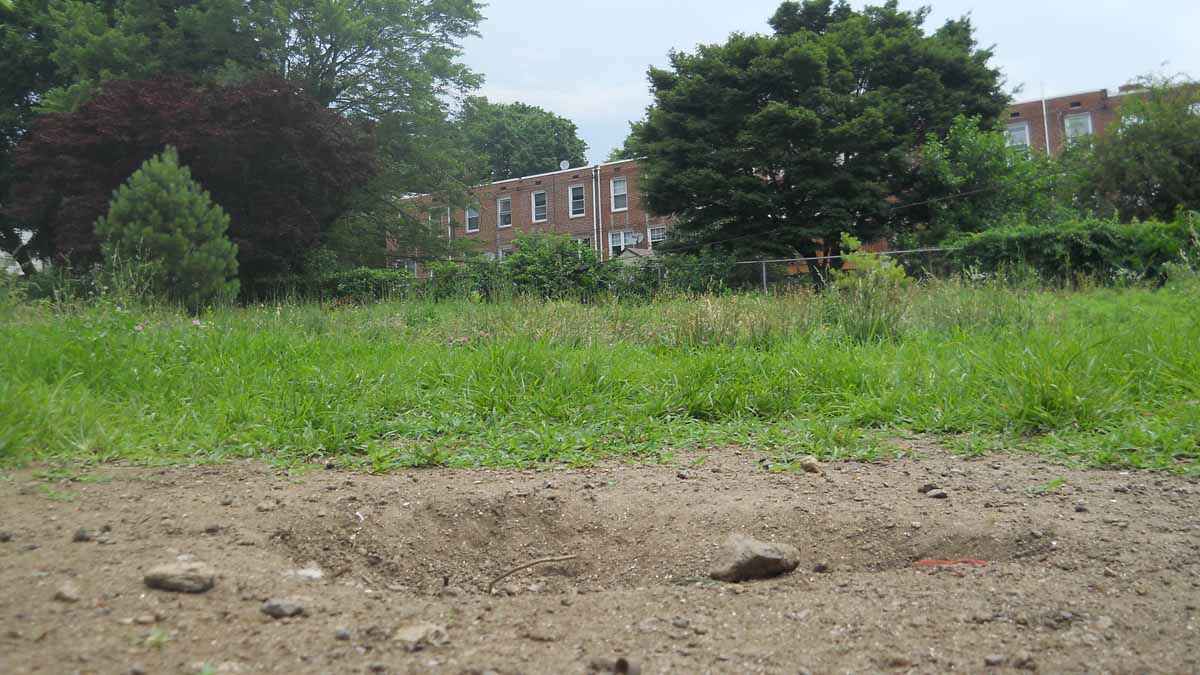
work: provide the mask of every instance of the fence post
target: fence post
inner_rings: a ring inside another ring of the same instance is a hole
[[[761,276],[762,290],[765,295],[768,292],[767,281],[767,264],[765,260],[761,264]]]

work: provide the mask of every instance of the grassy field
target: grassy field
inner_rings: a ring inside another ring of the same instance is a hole
[[[169,309],[131,308],[109,298],[77,306],[0,301],[0,462],[57,461],[193,462],[258,456],[286,463],[333,457],[345,465],[380,470],[408,466],[528,466],[548,462],[582,464],[609,457],[669,460],[677,450],[738,444],[771,451],[782,469],[800,455],[870,459],[901,451],[890,440],[908,433],[934,434],[962,453],[1027,450],[1086,465],[1200,472],[1200,284],[1182,281],[1158,290],[1143,288],[1048,291],[1008,284],[943,281],[862,297],[800,293],[771,297],[749,295],[634,303],[383,303],[364,307],[328,308],[313,303],[224,309],[195,319]]]

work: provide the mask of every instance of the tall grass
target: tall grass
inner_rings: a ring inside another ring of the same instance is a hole
[[[1090,465],[1199,471],[1200,465],[1200,284],[1187,280],[1160,290],[1143,288],[1043,291],[993,280],[928,282],[904,288],[889,298],[881,330],[861,331],[861,299],[839,293],[666,298],[650,303],[412,301],[337,308],[295,302],[216,310],[196,320],[168,308],[137,308],[101,297],[88,305],[0,303],[0,461],[56,460],[174,462],[257,456],[287,462],[329,456],[378,470],[402,466],[527,466],[543,462],[585,463],[613,456],[659,458],[681,449],[741,444],[776,452],[783,462],[797,453],[870,458],[890,451],[889,437],[903,430],[944,436],[967,448],[1031,449]]]

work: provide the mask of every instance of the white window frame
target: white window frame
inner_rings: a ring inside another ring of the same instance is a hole
[[[1032,137],[1029,121],[1011,123],[1006,126],[1006,147],[1030,148]],[[1014,143],[1013,132],[1019,129],[1024,132],[1024,143]]]
[[[497,228],[502,229],[512,227],[512,196],[504,196],[497,198]],[[506,212],[501,205],[507,202],[508,207]],[[505,216],[507,216],[507,223],[505,223]]]
[[[639,241],[636,231],[630,230],[622,230],[620,231],[614,231],[609,233],[609,251],[610,257],[617,257],[627,249],[635,246]],[[621,251],[614,251],[614,247],[620,247]],[[622,242],[614,244],[614,241]]]
[[[479,208],[475,207],[467,207],[465,211],[465,231],[469,233],[475,233],[480,231],[480,223],[481,221]],[[474,221],[474,227],[472,227],[472,218]]]
[[[1093,121],[1091,112],[1080,113],[1067,115],[1064,119],[1064,137],[1069,141],[1078,139],[1084,137],[1093,135],[1094,131]],[[1071,128],[1071,121],[1078,119],[1086,119],[1087,123],[1087,130],[1085,133],[1072,135],[1070,130]]]
[[[585,216],[587,210],[586,187],[582,184],[569,185],[568,191],[569,201],[569,218],[573,219],[577,218],[581,218]],[[580,208],[577,213],[575,207],[574,192],[577,188],[581,193],[581,198],[579,204]]]
[[[532,223],[543,223],[549,221],[549,203],[547,191],[543,190],[535,191],[530,194],[531,206]],[[537,198],[539,194],[543,197],[543,216],[539,219],[537,216]]]
[[[628,177],[613,177],[610,182],[610,204],[612,213],[628,211],[629,204]],[[617,208],[617,197],[622,195],[625,199],[625,207]],[[623,190],[619,195],[616,190],[616,186],[619,181],[623,186]]]
[[[667,226],[651,226],[649,229],[649,240],[652,245],[666,240]],[[655,236],[656,231],[662,234],[657,239]]]

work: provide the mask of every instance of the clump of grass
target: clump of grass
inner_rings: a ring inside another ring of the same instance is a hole
[[[547,463],[581,465],[616,456],[657,461],[675,449],[746,445],[767,449],[782,461],[808,453],[832,459],[872,459],[887,454],[881,439],[898,430],[1005,442],[959,443],[965,453],[1025,448],[1079,464],[1198,472],[1200,465],[1200,317],[1191,281],[1160,288],[1038,290],[999,278],[904,283],[891,297],[896,313],[877,331],[853,294],[793,293],[664,299],[636,304],[602,300],[589,304],[514,299],[503,303],[404,301],[335,309],[297,302],[220,308],[196,319],[170,307],[143,307],[103,299],[89,304],[21,303],[5,311],[0,333],[0,461],[10,464],[32,460],[94,463],[117,459],[146,463],[216,461],[243,456],[295,463],[332,455],[345,465],[380,471],[416,466],[529,466]]]

